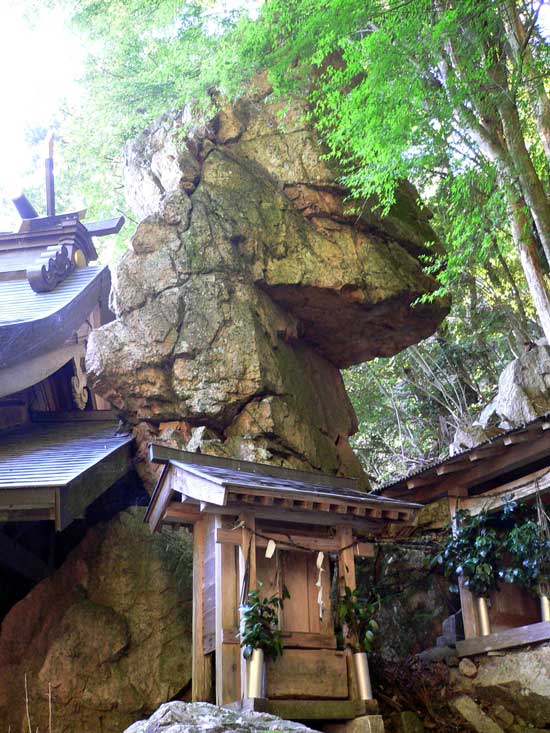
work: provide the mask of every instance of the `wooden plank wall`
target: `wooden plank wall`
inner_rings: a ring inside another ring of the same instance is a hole
[[[325,555],[323,565],[322,584],[324,608],[323,618],[321,620],[319,605],[317,601],[319,589],[316,585],[319,573],[316,566],[317,554],[294,551],[281,551],[281,560],[282,580],[291,597],[285,601],[282,616],[282,630],[290,632],[299,632],[321,634],[333,634],[330,595],[330,576],[329,557]],[[272,575],[276,560],[274,556],[271,560],[261,559],[259,565],[262,571],[262,575],[258,572],[259,579],[264,581],[266,569]]]

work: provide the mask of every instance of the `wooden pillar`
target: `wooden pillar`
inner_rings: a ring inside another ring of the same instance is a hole
[[[216,542],[215,547],[215,637],[216,693],[216,704],[221,706],[239,700],[241,691],[240,649],[239,645],[224,640],[224,630],[232,629],[236,626],[238,613],[237,608],[239,603],[236,579],[237,572],[235,552],[235,546]],[[214,519],[214,533],[223,527],[222,515],[216,515]]]
[[[251,514],[247,512],[240,515],[239,519],[244,525],[242,529],[242,541],[239,551],[239,600],[241,604],[244,601],[248,592],[257,588],[256,555],[256,539],[253,533],[255,530],[255,517]],[[241,689],[241,700],[247,696],[247,663],[240,649]]]
[[[476,601],[474,595],[464,587],[464,581],[462,577],[458,577],[458,584],[465,637],[466,639],[478,637],[481,631],[479,624],[476,605]],[[459,498],[454,496],[449,496],[448,500],[450,513],[454,532],[456,529],[456,513],[458,509]]]
[[[205,655],[203,649],[203,610],[204,564],[206,529],[205,518],[195,522],[193,530],[193,595],[192,618],[192,700],[210,702],[212,692],[212,667],[210,655]]]
[[[355,557],[354,547],[350,546],[353,542],[353,533],[351,528],[346,526],[337,526],[336,535],[340,548],[347,548],[340,551],[338,557],[339,587],[341,594],[346,586],[352,590],[356,589]]]
[[[355,559],[355,547],[348,547],[353,541],[353,532],[351,528],[346,526],[338,526],[336,532],[336,537],[340,548],[347,548],[340,551],[338,555],[338,572],[339,588],[340,594],[343,594],[346,586],[355,591],[356,586]],[[359,691],[357,686],[352,653],[350,649],[346,649],[346,660],[349,696],[350,700],[359,700]]]

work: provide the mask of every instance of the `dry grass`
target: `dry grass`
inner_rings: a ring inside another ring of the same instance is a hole
[[[33,732],[30,710],[30,699],[29,694],[27,673],[25,673],[24,678],[25,700],[25,709],[28,728],[28,733],[33,733]],[[53,716],[52,693],[51,682],[48,685],[48,733],[53,733]],[[34,732],[35,733],[40,733],[38,725]],[[11,724],[8,729],[8,733],[11,733]]]

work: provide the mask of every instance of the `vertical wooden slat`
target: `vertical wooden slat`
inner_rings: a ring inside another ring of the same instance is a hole
[[[236,609],[238,602],[236,595],[236,559],[234,546],[215,542],[215,587],[216,605],[215,616],[216,620],[215,639],[216,659],[216,704],[221,705],[234,702],[240,699],[241,695],[240,672],[240,647],[234,644],[223,644],[223,634],[224,622],[230,627],[236,620]],[[215,515],[214,522],[214,537],[217,530],[223,527],[222,515]]]
[[[463,578],[459,577],[458,583],[465,637],[467,639],[479,636],[481,631],[479,625],[475,599],[474,595],[465,588]],[[451,518],[454,531],[456,528],[456,514],[458,510],[458,505],[459,499],[456,497],[449,497],[448,499]]]
[[[202,519],[195,523],[193,533],[193,637],[192,660],[192,700],[209,702],[212,694],[212,671],[211,658],[203,653],[203,600],[204,578],[204,556],[206,529],[206,520]]]
[[[256,528],[254,515],[247,512],[240,515],[239,520],[243,523],[242,536],[243,538],[241,547],[239,549],[239,587],[240,601],[244,600],[248,591],[257,589],[256,550],[256,542],[254,533]],[[246,697],[247,683],[247,663],[241,651],[240,656],[240,699]]]

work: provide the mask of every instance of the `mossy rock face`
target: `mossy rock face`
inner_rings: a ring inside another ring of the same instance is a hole
[[[382,630],[378,638],[379,652],[386,660],[394,662],[435,646],[437,638],[442,632],[442,621],[454,611],[452,604],[457,602],[456,597],[449,593],[447,580],[429,571],[430,552],[419,542],[416,549],[413,542],[405,548],[390,544],[381,546],[375,561],[362,559],[358,563],[358,583],[367,588],[375,585],[380,592],[382,605],[378,620]]]
[[[145,712],[150,712],[189,684],[191,672],[192,551],[190,536],[183,532],[152,535],[143,521],[143,509],[135,508],[91,529],[59,570],[41,583],[22,601],[13,608],[4,620],[0,636],[0,728],[21,731],[25,720],[25,673],[29,692],[32,729],[48,730],[48,691],[51,685],[54,728],[58,733],[73,733],[78,730],[117,733]]]
[[[327,159],[316,132],[304,122],[304,99],[295,99],[288,109],[272,99],[264,79],[258,79],[256,90],[210,120],[196,120],[191,133],[182,134],[183,114],[161,118],[127,147],[125,181],[128,201],[140,222],[129,250],[120,263],[113,300],[118,319],[92,334],[88,347],[87,370],[91,384],[132,422],[145,425],[143,431],[163,440],[163,424],[178,421],[187,441],[192,429],[208,427],[209,441],[193,440],[193,448],[218,455],[360,477],[363,472],[348,443],[357,426],[338,369],[379,356],[389,356],[433,333],[447,312],[448,304],[441,301],[412,305],[437,285],[418,260],[436,238],[411,186],[403,184],[391,214],[382,218],[368,202],[355,212],[338,180],[339,172]]]

